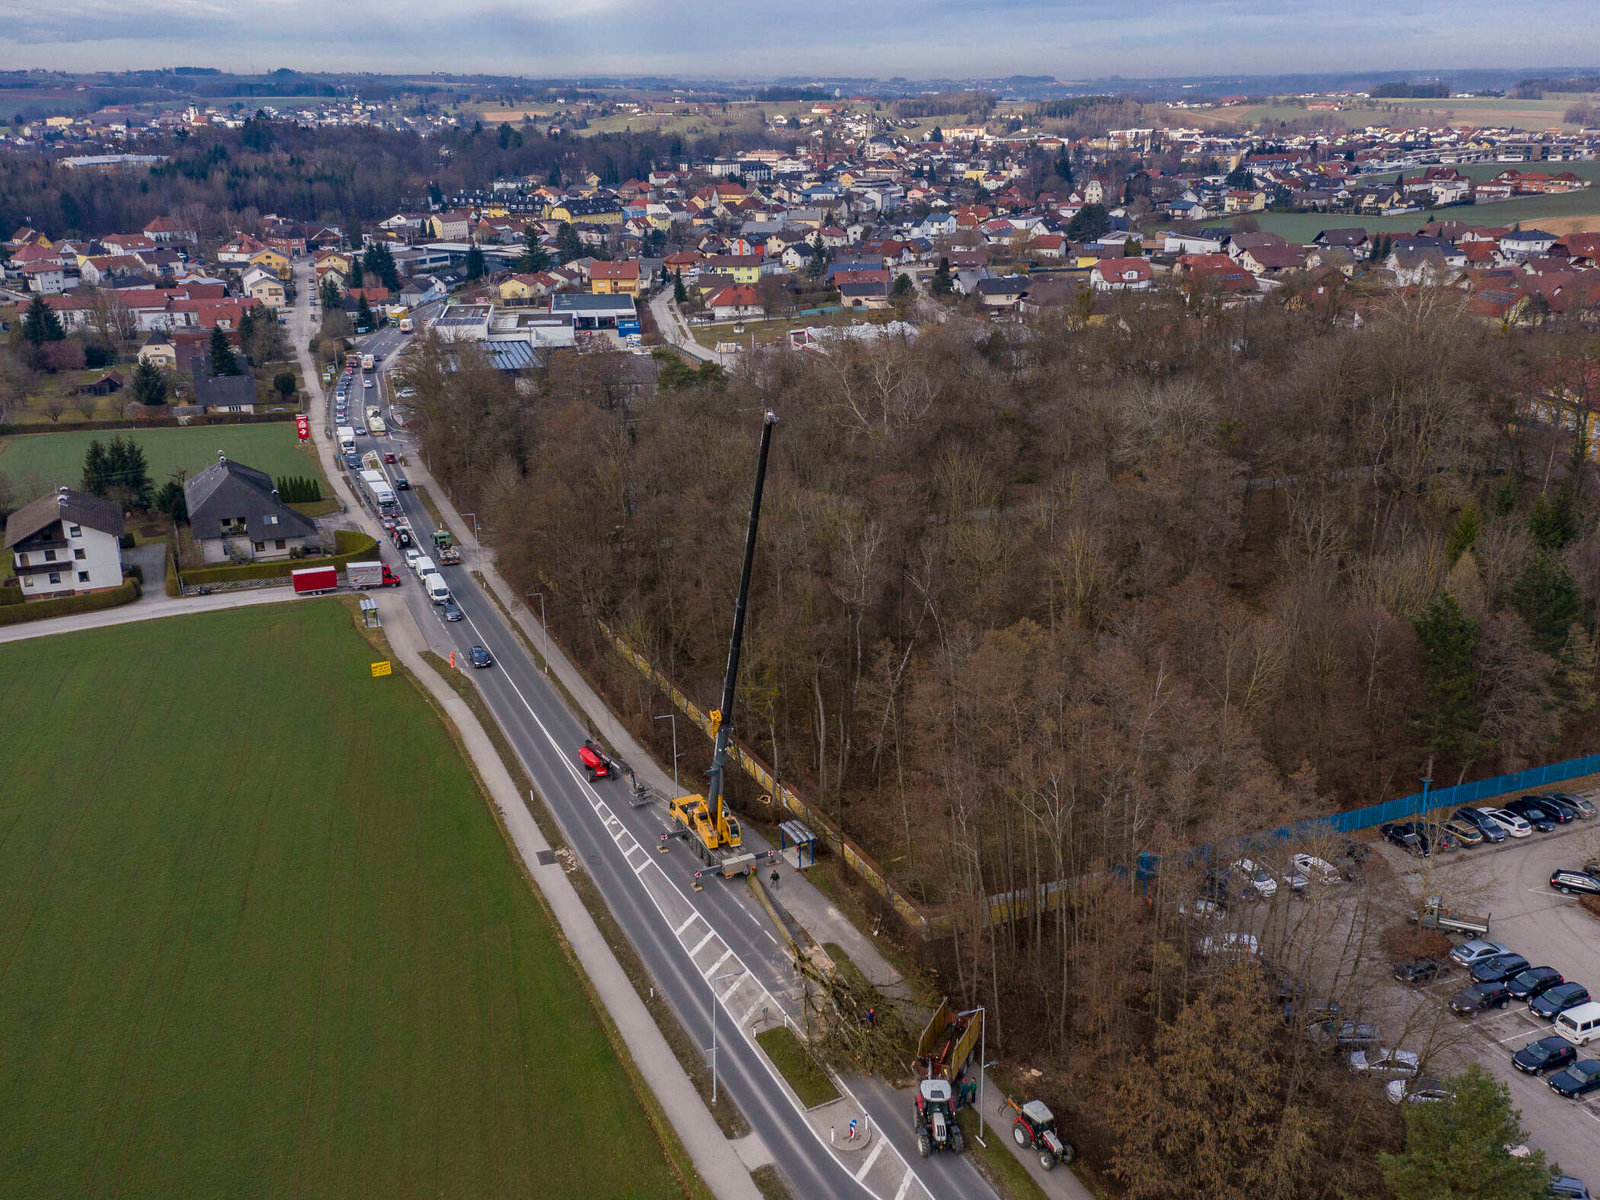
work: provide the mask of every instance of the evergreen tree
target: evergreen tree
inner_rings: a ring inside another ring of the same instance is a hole
[[[296,377],[292,371],[283,371],[275,374],[273,382],[274,389],[285,403],[289,402],[293,397],[297,387]]]
[[[188,519],[186,496],[180,483],[168,479],[156,493],[154,499],[154,509],[176,521],[184,521]]]
[[[132,396],[134,403],[147,406],[165,405],[167,397],[167,382],[163,371],[153,363],[142,360],[135,369],[131,381]]]
[[[91,495],[104,498],[109,485],[107,461],[105,448],[98,439],[93,439],[85,454],[81,482],[82,490]]]
[[[331,277],[325,276],[319,285],[320,303],[326,312],[338,307],[340,302],[340,294],[339,287]]]
[[[236,356],[223,329],[219,326],[213,328],[209,349],[210,367],[212,374],[220,376],[229,376],[242,374]]]
[[[1541,496],[1536,499],[1527,519],[1528,530],[1537,546],[1542,550],[1553,553],[1560,551],[1577,537],[1580,531],[1579,513],[1570,489],[1564,486],[1552,496]]]
[[[563,221],[558,228],[556,237],[557,249],[557,255],[562,265],[583,256],[584,252],[582,244],[575,230],[569,222]]]
[[[36,348],[47,342],[64,340],[66,335],[61,320],[45,301],[42,295],[35,295],[25,311],[22,326],[23,338]]]
[[[953,282],[948,257],[941,257],[938,265],[932,277],[931,289],[934,296],[946,296],[951,294],[953,290]]]
[[[376,328],[376,317],[364,294],[358,298],[358,305],[355,316],[355,324],[358,331],[364,330],[369,331]]]
[[[1091,241],[1100,237],[1110,229],[1110,217],[1104,206],[1098,203],[1088,203],[1069,222],[1067,236],[1074,241]]]
[[[522,272],[531,274],[546,271],[550,265],[548,252],[542,246],[537,228],[531,224],[525,229],[522,252],[517,263],[517,269]]]
[[[1070,159],[1064,148],[1055,163],[1055,172],[1068,188],[1073,184],[1073,174]]]
[[[1435,595],[1412,623],[1420,642],[1425,705],[1415,722],[1427,748],[1463,765],[1470,764],[1484,749],[1478,734],[1480,723],[1474,688],[1473,664],[1478,642],[1478,624],[1447,591]]]
[[[1583,608],[1583,596],[1575,578],[1564,560],[1547,550],[1539,549],[1532,554],[1511,588],[1512,602],[1528,626],[1539,649],[1549,654],[1556,654],[1566,641],[1569,626],[1580,618]]]
[[[358,259],[353,259],[349,279],[349,288],[361,288],[365,286],[365,274],[362,262]]]
[[[687,291],[683,282],[681,269],[677,269],[673,277],[673,297],[675,302],[681,305],[688,300]]]
[[[1450,1080],[1450,1096],[1439,1102],[1404,1105],[1405,1141],[1401,1154],[1380,1156],[1384,1176],[1395,1200],[1543,1200],[1549,1195],[1551,1173],[1540,1150],[1524,1158],[1513,1157],[1508,1149],[1526,1141],[1520,1113],[1511,1106],[1508,1088],[1476,1063]]]
[[[1469,500],[1460,511],[1447,537],[1447,554],[1450,562],[1454,563],[1464,552],[1471,549],[1475,544],[1482,527],[1482,516],[1475,503]]]
[[[485,269],[485,260],[481,250],[474,242],[469,248],[465,260],[464,267],[467,279],[476,280],[483,276]]]
[[[144,450],[135,439],[118,435],[105,448],[105,474],[106,488],[104,495],[126,509],[150,509],[153,491]]]

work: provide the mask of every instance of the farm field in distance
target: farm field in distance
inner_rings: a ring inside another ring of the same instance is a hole
[[[405,677],[371,678],[372,651],[340,601],[315,600],[144,622],[0,645],[0,720],[12,748],[0,801],[0,1172],[7,1200],[71,1196],[345,1197],[502,1196],[662,1198],[684,1194],[549,923],[448,732]]]
[[[298,445],[293,421],[94,431],[74,430],[0,437],[0,477],[29,493],[40,492],[64,484],[79,485],[84,455],[93,439],[105,443],[118,436],[133,437],[145,451],[151,480],[158,486],[180,467],[192,476],[215,462],[218,453],[277,477],[298,475],[318,479],[326,496],[332,494],[314,453]]]
[[[1280,234],[1292,242],[1308,242],[1322,229],[1362,227],[1371,232],[1414,232],[1432,220],[1458,220],[1470,225],[1539,227],[1558,234],[1582,228],[1600,228],[1600,185],[1573,192],[1523,198],[1478,205],[1462,205],[1390,217],[1343,213],[1263,213],[1254,215],[1263,231]],[[1567,166],[1593,166],[1597,164],[1551,164],[1543,169],[1554,171]],[[4,470],[4,459],[0,457],[0,470]]]

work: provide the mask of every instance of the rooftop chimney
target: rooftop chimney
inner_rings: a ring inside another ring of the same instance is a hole
[[[65,509],[69,503],[69,486],[63,485],[58,488],[58,508]]]

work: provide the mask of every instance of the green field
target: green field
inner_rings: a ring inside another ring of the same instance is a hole
[[[151,621],[0,646],[0,723],[10,742],[0,814],[0,1195],[20,1197],[669,1197],[683,1194],[557,939],[448,733],[404,677],[370,678],[372,651],[339,601],[318,600]]]
[[[1344,213],[1264,213],[1254,216],[1263,231],[1279,233],[1292,242],[1309,242],[1321,229],[1361,227],[1371,232],[1413,232],[1432,220],[1459,220],[1471,225],[1507,226],[1519,224],[1528,229],[1545,219],[1600,215],[1600,185],[1575,192],[1510,200],[1480,205],[1458,206],[1394,217],[1381,217]],[[0,471],[4,471],[4,458],[0,456]],[[1560,168],[1586,164],[1560,164]],[[1558,164],[1551,164],[1548,170],[1558,170]]]
[[[314,453],[297,442],[293,421],[255,424],[98,431],[72,431],[19,435],[0,439],[0,476],[26,492],[41,491],[64,484],[77,485],[82,476],[82,460],[91,440],[107,441],[116,436],[133,437],[144,449],[151,479],[159,485],[180,467],[192,475],[216,461],[217,453],[275,476],[298,475],[319,478],[325,496],[332,494]]]

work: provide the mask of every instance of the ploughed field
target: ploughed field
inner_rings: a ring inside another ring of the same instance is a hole
[[[681,1196],[681,1191],[589,1003],[448,732],[405,677],[371,678],[372,651],[340,601],[318,599],[139,623],[0,645],[0,724],[8,744],[0,791],[0,1190],[8,1197]]]

